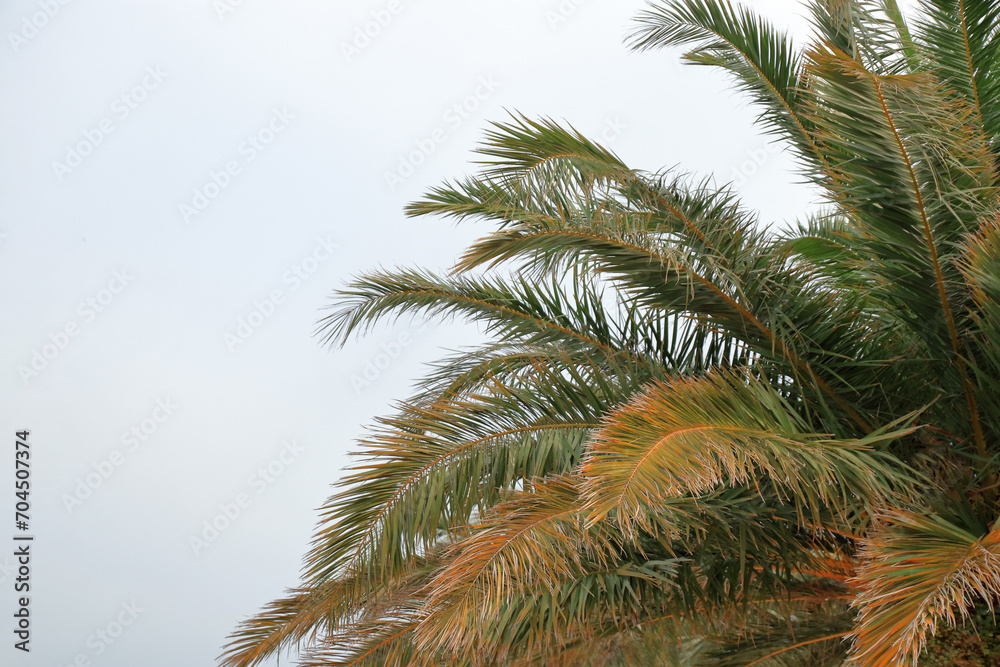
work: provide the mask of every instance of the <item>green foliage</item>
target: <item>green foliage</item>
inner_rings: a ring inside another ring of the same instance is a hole
[[[761,127],[792,147],[804,175],[824,193],[826,208],[789,231],[773,232],[711,180],[631,169],[610,151],[552,120],[514,116],[486,132],[478,174],[434,189],[405,212],[489,221],[495,230],[470,245],[447,274],[418,269],[369,272],[339,290],[317,333],[332,347],[397,317],[461,318],[481,324],[489,342],[449,355],[431,367],[413,395],[376,423],[359,443],[358,461],[325,504],[300,585],[239,626],[221,661],[227,667],[253,666],[282,649],[298,648],[301,665],[642,665],[810,667],[995,664],[999,650],[990,611],[1000,597],[1000,176],[1000,10],[992,0],[926,0],[912,23],[893,0],[811,0],[814,36],[803,49],[750,9],[724,0],[660,0],[639,16],[630,40],[635,49],[685,46],[689,63],[724,69],[759,110]],[[962,629],[974,621],[982,640]]]
[[[987,607],[983,606],[972,611],[965,625],[943,630],[928,641],[927,646],[918,663],[919,667],[1000,667],[1000,631],[997,627],[993,613]]]

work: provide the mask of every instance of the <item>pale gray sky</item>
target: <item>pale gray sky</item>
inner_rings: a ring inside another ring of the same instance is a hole
[[[311,333],[331,290],[358,272],[378,266],[446,267],[481,228],[402,218],[401,207],[444,179],[464,175],[488,120],[504,120],[507,110],[561,119],[612,148],[634,167],[651,170],[675,165],[738,183],[747,203],[770,221],[791,219],[811,206],[810,190],[793,184],[790,161],[750,127],[755,113],[711,70],[680,66],[671,52],[629,53],[622,42],[641,0],[366,0],[362,2],[303,0],[9,0],[0,5],[0,140],[0,308],[5,322],[0,364],[0,430],[8,442],[0,466],[0,664],[26,666],[209,667],[237,621],[294,585],[322,504],[364,425],[405,395],[424,362],[476,338],[465,325],[386,327],[338,352],[323,350]],[[31,429],[31,654],[14,651],[14,432]],[[752,2],[777,20],[801,23],[792,0]]]

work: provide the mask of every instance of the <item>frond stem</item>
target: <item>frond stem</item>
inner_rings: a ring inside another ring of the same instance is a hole
[[[797,643],[791,646],[780,649],[769,654],[746,665],[745,667],[751,667],[759,664],[775,656],[788,651],[793,650],[809,645],[847,636],[851,632],[847,632],[837,633]]]
[[[872,79],[877,96],[889,128],[894,138],[908,173],[922,222],[925,240],[927,244],[933,266],[938,292],[952,345],[956,365],[963,383],[964,388],[976,441],[977,453],[985,459],[987,455],[986,445],[973,385],[968,375],[961,349],[961,345],[950,304],[947,295],[943,273],[921,189],[910,157],[890,112],[883,94],[881,78],[874,74],[866,72]]]

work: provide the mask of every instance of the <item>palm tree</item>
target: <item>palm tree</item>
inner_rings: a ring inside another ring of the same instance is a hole
[[[648,173],[629,168],[612,153],[557,122],[514,117],[487,132],[478,175],[434,189],[406,213],[492,221],[496,230],[469,247],[447,275],[411,269],[366,274],[340,290],[319,332],[334,348],[378,322],[406,315],[458,316],[483,324],[491,342],[444,358],[361,443],[361,458],[326,505],[301,585],[238,627],[221,662],[228,667],[253,665],[283,649],[298,647],[301,665],[507,665],[532,664],[913,665],[932,636],[993,604],[1000,592],[1000,279],[1000,6],[993,0],[926,0],[909,24],[892,0],[811,0],[814,35],[804,50],[754,12],[723,0],[663,0],[639,15],[630,45],[637,50],[684,45],[691,63],[723,68],[760,110],[759,124],[793,151],[803,175],[824,193],[824,209],[789,230],[767,229],[724,187],[673,172]]]

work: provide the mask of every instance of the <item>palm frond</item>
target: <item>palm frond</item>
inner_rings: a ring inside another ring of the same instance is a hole
[[[686,47],[688,62],[724,69],[760,110],[760,126],[794,144],[806,178],[823,190],[826,206],[796,229],[775,233],[739,204],[731,189],[672,171],[639,171],[562,121],[513,116],[486,131],[475,175],[434,189],[405,212],[483,221],[494,229],[468,247],[447,274],[423,270],[372,271],[339,290],[317,333],[331,347],[398,317],[460,318],[482,325],[486,342],[448,353],[418,383],[415,394],[368,430],[356,462],[324,505],[301,585],[239,625],[222,657],[225,667],[248,667],[295,646],[303,665],[410,665],[612,667],[689,661],[702,667],[832,667],[845,663],[893,666],[916,661],[929,635],[977,610],[990,609],[1000,593],[1000,453],[1000,67],[1000,9],[993,0],[925,0],[915,19],[893,0],[810,0],[815,33],[805,51],[750,9],[729,0],[654,0],[629,35],[633,49]]]
[[[539,582],[572,579],[585,573],[584,558],[604,566],[615,549],[608,533],[601,530],[586,530],[579,514],[578,480],[571,476],[551,476],[531,482],[530,491],[516,492],[512,498],[499,504],[491,510],[485,523],[475,528],[470,536],[451,547],[445,566],[431,583],[427,606],[430,612],[420,627],[420,646],[456,650],[469,643],[465,636],[494,619],[508,599],[522,596],[537,588]]]
[[[338,607],[342,600],[341,591],[356,587],[355,581],[341,579],[326,582],[318,587],[299,588],[288,591],[287,597],[270,602],[255,616],[243,621],[232,634],[221,658],[221,664],[225,667],[250,667],[258,664],[285,649],[312,640],[335,629],[347,610]]]
[[[974,108],[976,124],[992,140],[994,152],[1000,149],[997,143],[1000,133],[1000,6],[991,0],[927,0],[925,14],[919,25],[921,43],[931,58],[932,66],[945,82],[949,86]]]
[[[1000,350],[1000,213],[984,217],[979,232],[969,237],[961,266],[971,294],[968,335],[975,351],[967,356],[980,395],[982,408],[991,437],[995,438],[997,434],[995,425],[1000,424]]]
[[[864,440],[839,442],[803,432],[804,424],[770,385],[750,376],[719,372],[700,379],[685,379],[652,386],[647,392],[608,417],[582,463],[588,509],[594,520],[614,512],[618,522],[627,532],[647,523],[650,508],[659,507],[666,498],[707,492],[721,485],[752,484],[760,474],[784,490],[805,518],[814,516],[820,507],[833,506],[848,510],[857,503],[877,507],[912,480],[901,465],[891,457],[871,450],[871,446],[909,434],[913,428],[874,434]]]
[[[690,190],[681,180],[649,179],[632,176],[622,183],[622,198],[602,207],[599,215],[571,207],[543,220],[531,219],[511,224],[472,245],[457,267],[461,271],[512,263],[522,274],[525,268],[537,276],[558,275],[580,265],[598,273],[631,310],[657,308],[669,316],[685,318],[708,331],[723,330],[729,336],[747,345],[753,352],[783,366],[780,372],[795,377],[802,387],[815,386],[818,407],[829,413],[823,402],[829,400],[863,432],[870,430],[865,418],[857,412],[843,391],[837,391],[819,366],[815,367],[778,329],[793,331],[801,339],[802,323],[792,321],[786,308],[773,318],[773,299],[798,281],[795,272],[754,227],[754,219],[734,205],[727,191],[712,191],[702,186]],[[566,156],[532,155],[495,166],[515,174],[530,168],[531,159],[561,159]],[[492,138],[497,154],[506,155],[523,141],[519,134],[508,148],[499,132]],[[823,360],[832,359],[815,340],[802,339],[803,349],[819,351]],[[829,310],[831,303],[814,304],[808,316],[815,320]],[[833,350],[843,358],[852,357],[851,350]],[[856,311],[844,320],[847,326],[858,317]],[[809,303],[799,297],[788,302]]]
[[[417,620],[404,616],[400,618],[387,618],[374,620],[352,626],[349,633],[342,633],[325,638],[323,642],[304,651],[300,658],[299,667],[412,667],[440,665],[441,661],[418,652],[413,641]]]
[[[910,72],[917,63],[913,41],[895,0],[812,0],[809,6],[820,43],[842,56],[879,75],[898,75]]]
[[[800,57],[787,34],[777,30],[768,22],[745,7],[734,5],[727,1],[684,0],[680,2],[659,2],[637,16],[637,28],[629,35],[632,48],[638,50],[677,46],[692,47],[684,56],[689,63],[722,68],[734,77],[739,88],[747,93],[762,109],[760,118],[768,129],[790,140],[808,160],[821,166],[824,158],[813,141],[810,121],[802,114],[802,91],[809,83],[803,79]]]
[[[532,388],[478,396],[433,406],[402,405],[398,416],[381,420],[383,429],[363,441],[368,463],[357,466],[337,484],[342,488],[321,509],[321,524],[314,541],[314,548],[307,559],[309,576],[321,580],[344,571],[380,576],[405,570],[410,559],[448,533],[463,526],[473,512],[496,501],[500,489],[510,488],[526,477],[566,471],[579,459],[586,436],[597,423],[600,407],[592,403],[598,394],[580,395],[572,381],[563,380],[565,392],[560,402],[552,389],[543,397],[536,398]]]
[[[412,558],[405,574],[394,581],[368,579],[362,583],[350,575],[289,590],[288,596],[270,603],[256,615],[246,620],[233,632],[221,658],[221,664],[227,667],[251,667],[292,648],[303,650],[329,645],[330,638],[347,636],[352,640],[345,643],[356,648],[356,640],[366,633],[358,630],[359,626],[371,627],[389,614],[398,613],[400,605],[409,605],[439,566],[439,560],[432,558]],[[367,593],[359,600],[356,591],[363,588]]]
[[[863,590],[854,604],[859,611],[851,655],[853,663],[876,667],[910,664],[915,665],[927,638],[935,633],[940,622],[953,627],[959,618],[967,616],[969,608],[979,600],[991,607],[1000,594],[1000,529],[989,530],[956,517],[948,517],[932,512],[895,512],[885,515],[883,527],[866,541],[862,550],[858,581]]]
[[[895,307],[900,318],[923,337],[932,355],[942,360],[937,372],[951,383],[951,390],[965,396],[972,433],[981,456],[986,450],[974,388],[966,371],[964,343],[960,336],[963,294],[954,287],[960,283],[956,261],[963,236],[974,229],[978,218],[995,203],[993,167],[982,136],[969,129],[967,108],[950,100],[941,88],[924,75],[890,77],[869,72],[863,66],[831,51],[813,51],[810,66],[824,104],[813,112],[819,136],[831,156],[831,170],[826,183],[833,200],[850,211],[867,242],[861,245],[878,261],[869,268],[881,278],[873,287],[885,293],[885,301]]]
[[[394,319],[407,314],[434,317],[461,315],[485,323],[486,332],[502,340],[514,338],[530,344],[558,341],[566,345],[586,346],[612,356],[625,355],[625,345],[616,345],[614,323],[605,310],[600,293],[592,281],[580,279],[565,287],[553,279],[546,285],[533,284],[522,277],[479,279],[461,276],[443,278],[428,272],[414,270],[389,273],[375,273],[359,278],[337,293],[331,307],[335,312],[321,320],[319,332],[326,344],[341,345],[354,333],[366,331],[381,319]]]

